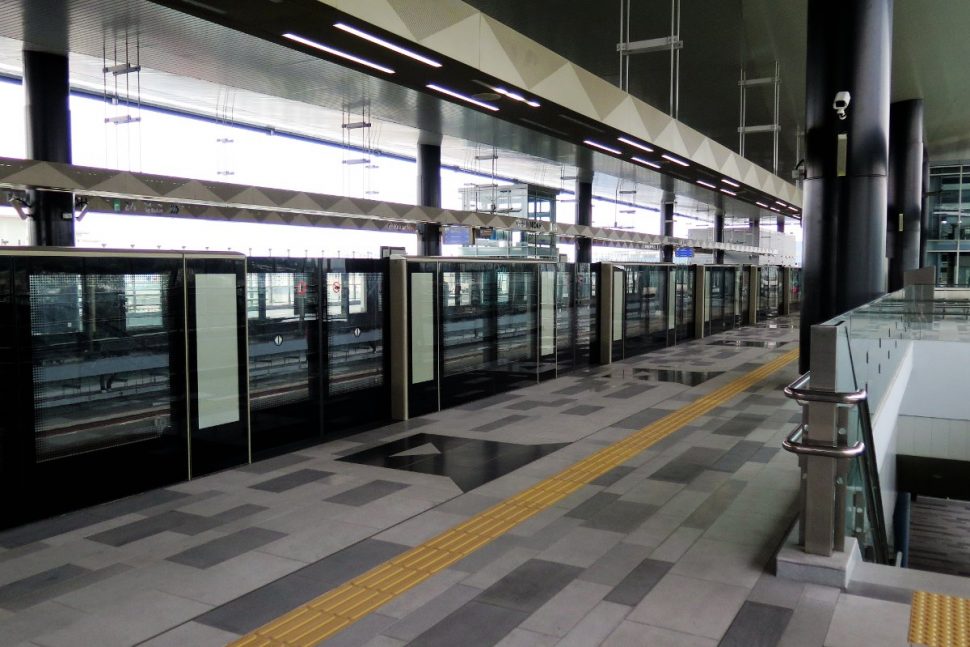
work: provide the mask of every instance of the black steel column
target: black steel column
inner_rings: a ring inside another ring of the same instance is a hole
[[[902,290],[904,272],[918,268],[921,264],[920,247],[922,210],[923,132],[923,101],[918,99],[892,103],[890,109],[889,172],[887,199],[887,229],[888,291]]]
[[[831,0],[808,1],[806,82],[806,177],[803,188],[804,259],[800,367],[803,372],[809,368],[811,326],[867,302],[886,292],[885,223],[887,178],[892,21],[893,0],[868,0],[846,3]],[[838,92],[850,92],[851,101],[842,120],[832,106]]]
[[[583,226],[592,226],[592,179],[585,179],[582,175],[576,180],[575,187],[576,224]],[[585,237],[576,237],[575,241],[576,263],[592,263],[592,239]]]
[[[724,213],[722,209],[717,209],[715,212],[714,223],[714,241],[720,243],[724,243]],[[724,264],[724,249],[718,249],[714,251],[714,264]]]
[[[929,223],[928,200],[930,178],[928,152],[924,141],[922,153],[922,185],[921,208],[920,234],[919,251],[919,266],[922,267],[926,266],[926,251],[927,241],[929,237]]]
[[[672,192],[665,192],[663,198],[661,211],[662,225],[662,235],[670,237],[674,236],[674,218],[675,196]],[[662,261],[666,263],[673,262],[674,246],[669,244],[662,247]]]
[[[71,163],[71,130],[69,104],[69,80],[68,57],[64,55],[24,49],[23,53],[24,87],[26,106],[26,152],[29,159],[51,162]],[[30,197],[34,224],[34,244],[41,246],[74,246],[74,196],[70,193],[43,191],[33,191]]]
[[[419,206],[441,207],[441,149],[440,144],[433,144],[419,143],[417,150],[417,197]],[[441,225],[434,223],[423,223],[418,226],[418,254],[422,256],[441,256]]]
[[[778,214],[776,217],[776,226],[777,232],[781,233],[785,233],[785,224],[786,218],[784,214]]]

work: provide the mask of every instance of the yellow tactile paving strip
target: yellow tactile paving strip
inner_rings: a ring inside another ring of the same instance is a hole
[[[970,647],[970,599],[918,591],[913,593],[908,640],[912,645],[924,645],[930,647]]]
[[[398,596],[502,535],[517,525],[545,509],[694,420],[708,413],[796,359],[799,351],[793,350],[700,398],[694,402],[641,429],[510,498],[305,604],[231,643],[234,647],[270,647],[314,645],[335,634]]]

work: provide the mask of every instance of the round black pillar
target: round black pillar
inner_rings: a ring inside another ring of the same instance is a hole
[[[592,180],[578,179],[575,184],[576,224],[582,226],[592,226]],[[576,237],[575,241],[576,263],[592,263],[592,239],[585,237]]]
[[[724,223],[725,219],[723,210],[719,209],[715,211],[714,222],[714,241],[720,243],[724,243]],[[716,249],[714,252],[714,264],[724,264],[724,249]]]
[[[674,236],[674,217],[675,197],[673,193],[665,192],[663,199],[661,212],[662,222],[662,235],[668,237]],[[666,263],[673,263],[674,246],[669,244],[662,247],[662,261]]]
[[[808,0],[806,83],[806,178],[803,185],[803,214],[804,238],[800,370],[809,369],[811,326],[865,303],[884,293],[886,286],[886,208],[892,21],[893,0],[868,0],[846,3],[829,0]],[[852,98],[842,120],[833,107],[838,92],[849,92]]]
[[[777,232],[781,233],[785,233],[785,222],[786,218],[784,214],[778,214],[776,217],[776,226]]]
[[[923,190],[923,102],[920,98],[892,103],[890,108],[889,175],[887,198],[887,223],[888,291],[902,290],[904,272],[919,268],[921,263],[920,246]]]
[[[926,253],[927,241],[929,237],[929,221],[928,200],[930,176],[928,152],[924,141],[922,153],[922,183],[920,232],[919,249],[919,266],[923,268],[926,264]]]
[[[29,159],[71,164],[71,129],[69,103],[70,93],[68,59],[66,55],[24,49],[23,54],[26,136],[26,152]],[[74,194],[38,190],[31,197],[34,226],[34,244],[41,246],[74,246]]]
[[[419,143],[417,150],[417,197],[419,206],[441,207],[441,148],[439,144],[431,144]],[[441,256],[441,225],[434,223],[423,223],[418,226],[418,255],[423,256]]]

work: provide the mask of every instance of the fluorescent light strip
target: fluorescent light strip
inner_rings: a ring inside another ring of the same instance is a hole
[[[624,137],[618,137],[618,141],[622,142],[629,145],[640,149],[647,152],[654,152],[654,149],[648,146],[639,143]]]
[[[769,207],[770,209],[771,210],[776,212],[777,213],[781,213],[780,210],[774,207]]]
[[[514,100],[524,103],[532,107],[537,108],[541,105],[535,100],[526,99],[523,95],[513,92],[501,87],[491,88],[496,92]]]
[[[636,162],[640,163],[655,169],[661,169],[661,166],[659,164],[634,156],[630,158]]]
[[[434,60],[400,46],[341,22],[334,23],[334,27],[391,50],[397,53],[419,61],[433,67],[437,68],[442,67],[440,63]]]
[[[757,204],[755,205],[765,208],[770,208],[769,205],[768,205],[764,203],[759,201],[755,203]]]
[[[594,141],[587,139],[582,143],[617,155],[621,155],[622,151],[615,149]]]
[[[736,188],[740,188],[740,184],[732,180],[726,178],[722,178],[721,181],[727,184]]]
[[[389,74],[394,74],[394,70],[384,66],[314,41],[292,33],[284,33],[283,37],[293,41],[304,45],[359,64]]]
[[[689,163],[685,161],[668,154],[662,154],[661,157],[669,161],[684,167],[688,167]]]
[[[447,95],[470,103],[492,111],[497,111],[500,109],[493,105],[481,101],[435,84],[427,84],[426,87]]]
[[[790,204],[787,208],[792,211],[797,212],[798,210],[798,208],[793,206],[790,206]]]
[[[737,194],[738,193],[722,188],[720,190],[721,192],[732,196],[736,196]]]
[[[712,189],[717,189],[717,186],[715,185],[702,180],[697,180],[696,182],[701,185]]]
[[[783,207],[787,207],[786,203],[776,200],[775,203]]]

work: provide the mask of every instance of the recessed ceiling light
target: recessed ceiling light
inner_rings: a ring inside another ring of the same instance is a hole
[[[587,139],[582,143],[617,155],[621,155],[623,153],[619,150],[591,140]]]
[[[395,52],[426,64],[436,68],[442,67],[440,63],[406,48],[397,45],[374,35],[351,26],[344,23],[339,22],[334,24],[334,27],[386,48]]]
[[[658,164],[650,161],[639,157],[634,156],[630,158],[636,162],[650,167],[655,169],[659,169],[662,167]]]
[[[499,111],[498,107],[478,100],[474,98],[434,84],[427,84],[426,87],[449,96],[462,100],[486,109],[493,111]]]
[[[736,196],[737,194],[736,192],[730,191],[726,189],[722,188],[719,190],[724,193],[732,196]]]
[[[696,183],[709,188],[713,189],[717,189],[716,185],[707,182],[702,180],[697,180]]]
[[[689,163],[674,156],[667,154],[662,154],[662,158],[679,165],[684,167],[688,167]]]
[[[387,67],[348,53],[303,37],[292,33],[284,33],[283,37],[293,41],[324,52],[388,74],[394,74],[394,70]]]
[[[732,180],[726,178],[722,178],[721,181],[727,184],[736,188],[740,188],[740,184]]]
[[[755,203],[757,205],[764,208],[770,208],[769,205],[766,204],[762,202],[759,201]]]
[[[625,137],[618,137],[618,141],[620,141],[631,146],[638,148],[647,152],[654,152],[653,148],[644,144],[639,143]]]

